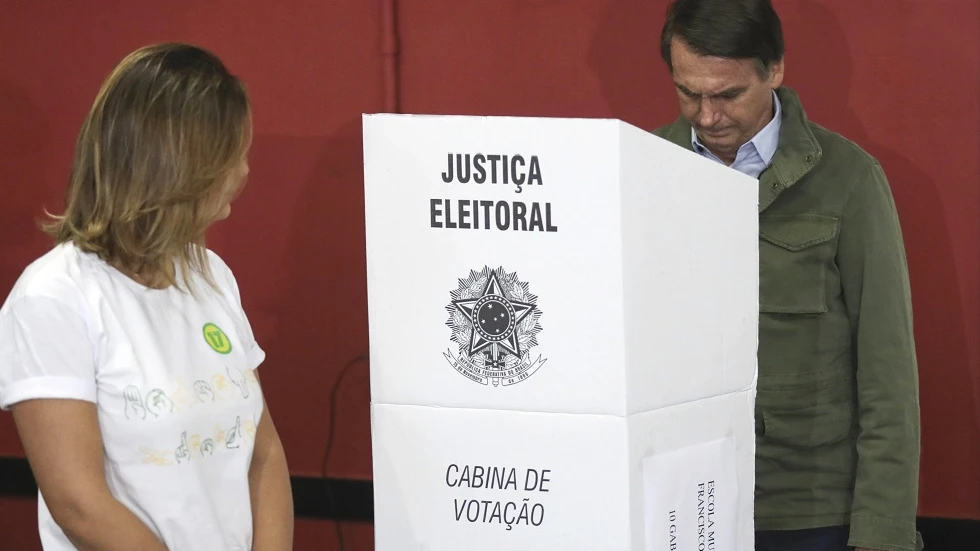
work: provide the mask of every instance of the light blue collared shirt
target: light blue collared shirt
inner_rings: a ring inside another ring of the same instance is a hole
[[[773,92],[773,99],[775,107],[775,113],[772,120],[749,141],[741,146],[738,151],[735,160],[730,167],[757,179],[762,171],[770,164],[778,146],[781,123],[781,104],[775,92]],[[726,164],[706,148],[701,142],[692,126],[691,134],[693,150],[703,156],[722,164]]]

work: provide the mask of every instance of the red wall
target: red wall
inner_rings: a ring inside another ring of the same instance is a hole
[[[383,111],[380,1],[354,0],[265,2],[256,0],[158,4],[103,0],[97,3],[12,2],[0,18],[0,215],[6,232],[0,236],[0,296],[4,296],[21,270],[48,245],[32,224],[42,207],[58,209],[77,129],[104,75],[126,52],[146,43],[168,40],[189,41],[214,49],[248,83],[255,107],[255,136],[249,187],[228,221],[216,229],[210,243],[235,268],[256,333],[269,354],[262,377],[294,474],[370,479],[368,363],[354,364],[340,385],[334,454],[323,469],[331,391],[343,366],[368,350],[364,271],[360,113]],[[922,515],[980,518],[980,300],[980,193],[978,87],[980,3],[975,0],[861,0],[777,0],[787,39],[787,83],[799,91],[811,118],[853,139],[880,159],[892,183],[906,235],[913,288],[922,395],[923,429],[921,508]],[[666,0],[469,0],[403,0],[398,3],[400,102],[402,112],[598,117],[617,117],[649,130],[675,118],[677,105],[656,45]],[[0,533],[34,542],[34,503],[0,499]],[[334,533],[330,522],[300,521],[297,549],[331,549]],[[23,455],[9,416],[0,414],[0,454]],[[347,549],[371,549],[370,526],[346,526]]]

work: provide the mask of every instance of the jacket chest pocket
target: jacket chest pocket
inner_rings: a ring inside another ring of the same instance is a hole
[[[768,313],[807,314],[818,314],[828,311],[827,290],[827,275],[833,268],[836,238],[839,226],[838,218],[822,214],[760,215],[759,225],[760,237],[760,311]]]

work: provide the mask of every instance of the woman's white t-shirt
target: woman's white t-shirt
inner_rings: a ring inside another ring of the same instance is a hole
[[[264,352],[257,344],[241,304],[237,283],[228,266],[212,251],[207,253],[218,293],[198,274],[190,275],[197,297],[173,287],[161,290],[145,288],[96,257],[69,244],[61,244],[31,264],[20,277],[0,311],[0,408],[6,409],[20,401],[42,398],[78,399],[96,403],[105,453],[105,473],[110,491],[173,550],[251,550],[252,526],[248,473],[257,426],[263,410],[263,399],[253,371],[264,359]],[[75,550],[52,518],[39,491],[39,531],[44,550]]]

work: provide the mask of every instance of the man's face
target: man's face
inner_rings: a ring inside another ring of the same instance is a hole
[[[760,78],[756,61],[749,59],[732,59],[699,55],[692,50],[680,39],[674,38],[671,44],[671,56],[675,86],[678,94],[681,114],[691,123],[704,145],[721,159],[730,163],[734,160],[739,147],[747,142],[772,119],[772,91],[781,84],[784,70],[782,61],[772,65],[767,79]]]

